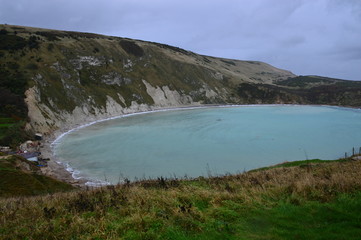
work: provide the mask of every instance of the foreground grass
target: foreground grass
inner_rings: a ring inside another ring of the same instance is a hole
[[[251,172],[262,171],[275,168],[286,167],[293,167],[297,166],[304,167],[309,167],[310,165],[310,164],[329,163],[342,162],[346,162],[351,160],[351,158],[340,158],[342,159],[334,160],[324,160],[316,159],[306,160],[294,161],[288,162],[288,161],[278,164],[266,167],[259,168],[248,171]]]
[[[281,167],[260,171],[249,172],[238,175],[190,180],[168,180],[161,179],[127,184],[85,191],[57,194],[40,197],[4,199],[0,200],[0,235],[2,239],[359,239],[361,235],[361,175],[361,161],[344,161],[342,162],[307,162],[291,167]]]

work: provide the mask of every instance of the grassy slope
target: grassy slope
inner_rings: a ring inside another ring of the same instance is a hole
[[[230,176],[178,181],[161,179],[80,192],[24,199],[0,200],[1,211],[0,220],[0,234],[5,239],[120,239],[358,239],[361,234],[361,218],[359,214],[361,210],[361,179],[359,173],[361,169],[361,161],[351,161],[318,163],[312,162],[300,162],[299,166],[282,167]]]
[[[35,164],[31,163],[20,157],[14,156],[10,156],[8,157],[0,157],[0,197],[25,196],[29,196],[42,194],[53,193],[61,191],[68,191],[74,188],[70,185],[59,181],[36,173],[39,169]]]
[[[161,44],[135,40],[84,33],[58,31],[6,25],[0,25],[0,29],[6,29],[7,33],[2,35],[3,40],[10,43],[0,45],[0,52],[5,63],[4,67],[7,75],[21,74],[26,79],[29,87],[36,85],[41,91],[42,102],[46,104],[51,108],[50,99],[55,105],[57,110],[65,110],[70,111],[88,100],[88,96],[93,96],[96,106],[101,106],[105,103],[107,94],[118,101],[117,92],[125,98],[127,107],[133,101],[152,104],[153,100],[149,96],[142,81],[145,80],[153,86],[168,86],[172,90],[176,89],[183,93],[192,95],[194,101],[200,101],[216,103],[236,102],[230,98],[235,92],[236,85],[241,82],[270,83],[275,80],[284,79],[295,76],[291,73],[260,62],[232,60],[203,56],[178,48]],[[228,90],[228,96],[224,95],[214,99],[209,99],[201,92],[197,92],[206,85],[211,89],[217,91],[224,88]],[[131,80],[120,85],[108,85],[101,82],[108,74]],[[84,56],[98,59],[101,63],[97,66],[82,62],[82,69],[77,68],[75,63]],[[132,61],[132,67],[125,67],[128,61]],[[222,81],[214,76],[218,74],[222,76]],[[33,79],[40,74],[42,79]],[[22,44],[18,44],[14,39],[18,39]]]

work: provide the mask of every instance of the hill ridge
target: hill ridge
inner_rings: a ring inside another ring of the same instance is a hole
[[[27,133],[39,132],[48,135],[56,135],[67,129],[82,123],[106,118],[128,113],[163,108],[209,104],[323,104],[361,107],[361,82],[350,82],[320,77],[297,76],[286,70],[276,68],[266,63],[255,61],[245,61],[200,55],[180,48],[164,44],[98,34],[44,29],[7,25],[0,25],[0,56],[2,60],[0,74],[1,78],[0,87],[1,95],[0,114],[4,117],[14,116],[25,121]],[[25,99],[25,104],[21,103],[21,99]]]

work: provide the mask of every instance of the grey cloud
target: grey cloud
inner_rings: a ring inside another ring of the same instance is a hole
[[[328,56],[336,59],[340,59],[344,61],[353,61],[357,60],[361,61],[361,46],[343,46],[343,47],[336,49],[332,52],[327,52]],[[361,68],[361,65],[360,66]]]
[[[361,18],[361,1],[357,0],[330,0],[328,3],[329,10],[330,9],[336,11],[340,9],[340,7],[346,9],[353,15],[356,17]]]
[[[12,24],[69,30],[93,32],[159,42],[177,46],[203,54],[231,58],[265,61],[275,66],[293,71],[298,74],[308,74],[332,76],[348,79],[361,80],[361,70],[359,63],[359,54],[361,34],[361,1],[357,0],[250,0],[230,0],[226,1],[212,0],[171,0],[75,0],[0,0],[0,22]],[[349,65],[345,65],[343,61],[347,61]],[[341,66],[348,71],[342,70]]]
[[[282,41],[281,42],[281,47],[294,47],[298,45],[300,45],[306,42],[306,38],[303,36],[296,35],[294,36],[290,36],[285,39]]]

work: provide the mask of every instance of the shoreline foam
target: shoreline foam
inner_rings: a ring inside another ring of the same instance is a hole
[[[168,111],[172,111],[186,109],[206,108],[220,106],[220,105],[193,105],[188,106],[180,106],[172,108],[167,107],[155,109],[148,111],[143,111],[131,113],[122,114],[115,116],[94,121],[89,122],[81,125],[76,123],[74,126],[68,126],[62,129],[52,132],[50,136],[44,140],[42,150],[42,156],[45,158],[49,158],[52,160],[48,162],[48,166],[42,169],[42,173],[73,185],[82,188],[89,187],[87,186],[96,187],[110,184],[108,182],[92,179],[86,179],[82,177],[77,177],[76,174],[80,173],[79,170],[73,169],[69,163],[63,162],[58,159],[54,151],[54,148],[59,141],[66,135],[70,133],[89,126],[102,122],[115,119],[143,114]],[[226,106],[235,106],[233,105],[223,105]]]
[[[131,113],[121,114],[120,115],[98,120],[89,122],[81,125],[70,126],[63,130],[58,130],[58,136],[55,134],[44,142],[42,152],[46,157],[52,159],[49,162],[48,167],[42,169],[45,175],[49,175],[58,179],[79,187],[97,187],[111,184],[105,181],[94,179],[89,179],[79,176],[80,172],[78,169],[73,169],[69,163],[59,161],[55,153],[55,149],[56,145],[60,142],[62,138],[68,134],[73,132],[95,124],[115,119],[153,113],[169,111],[189,110],[196,109],[208,108],[212,108],[241,107],[274,106],[319,106],[341,108],[347,108],[355,110],[355,108],[345,107],[341,106],[319,105],[310,105],[288,104],[258,104],[242,105],[233,104],[229,105],[207,105],[185,106],[180,106],[172,108],[161,108],[148,111],[144,111]]]

